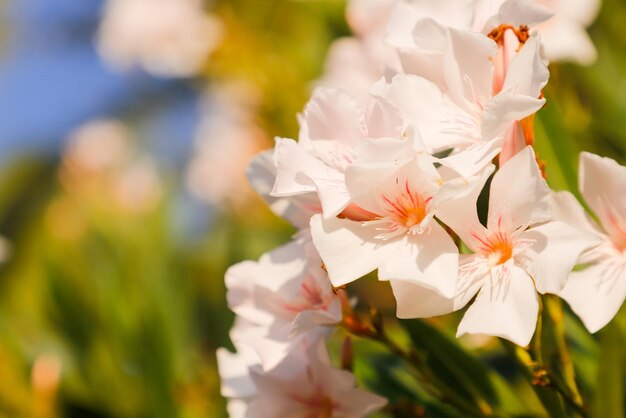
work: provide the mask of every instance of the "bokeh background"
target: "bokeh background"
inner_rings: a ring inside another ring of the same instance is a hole
[[[131,53],[161,47],[166,40],[144,39],[128,28],[105,24],[117,0],[1,0],[0,11],[0,258],[0,417],[102,417],[225,417],[214,353],[221,346],[231,347],[227,335],[233,319],[226,305],[223,275],[229,264],[254,258],[288,240],[294,229],[271,213],[248,185],[244,173],[248,161],[257,152],[271,147],[274,135],[297,138],[297,116],[322,73],[328,47],[336,38],[351,36],[343,0],[212,0],[202,5],[203,24],[184,14],[189,26],[202,25],[200,45],[180,56],[175,52],[183,47],[174,41],[160,57],[133,63]],[[598,51],[598,62],[588,67],[566,64],[551,65],[551,81],[544,93],[549,102],[537,118],[537,151],[547,163],[548,180],[555,189],[577,191],[577,158],[582,149],[626,161],[626,4],[623,0],[604,0],[600,14],[589,31]],[[623,312],[610,326],[591,338],[569,313],[566,322],[583,386],[601,404],[608,391],[617,397],[604,417],[624,415],[626,316]],[[502,349],[494,340],[462,340],[507,381],[516,379],[499,360]],[[352,290],[364,301],[392,314],[394,304],[385,285],[369,280]],[[363,359],[355,371],[366,385],[371,371]],[[443,327],[458,321],[453,317],[436,320]],[[530,388],[520,383],[520,390],[533,403]],[[376,348],[363,347],[364,360]]]

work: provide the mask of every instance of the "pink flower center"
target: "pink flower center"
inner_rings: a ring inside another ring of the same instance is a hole
[[[303,281],[296,297],[289,302],[284,304],[284,308],[289,311],[298,313],[303,311],[312,310],[323,310],[328,307],[333,296],[333,295],[329,288],[327,292],[325,292],[316,280],[315,277],[309,274]]]
[[[607,229],[611,238],[613,244],[615,248],[625,256],[626,256],[626,223],[623,218],[612,208],[607,211],[607,218],[608,222]]]

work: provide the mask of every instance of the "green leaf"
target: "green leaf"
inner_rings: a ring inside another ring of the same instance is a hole
[[[423,321],[415,320],[401,321],[413,344],[413,349],[424,357],[427,365],[434,376],[459,396],[477,405],[483,410],[489,410],[493,406],[500,405],[497,393],[489,377],[489,370],[482,361],[465,350],[454,340],[445,335],[435,328]]]
[[[594,416],[605,418],[624,418],[624,345],[625,344],[624,335],[620,332],[619,325],[616,321],[613,321],[602,330],[600,334],[601,339],[599,348],[598,383],[594,407]]]

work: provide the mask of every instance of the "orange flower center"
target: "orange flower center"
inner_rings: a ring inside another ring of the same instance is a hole
[[[422,196],[421,194],[414,191],[409,187],[408,181],[406,181],[403,189],[392,199],[386,196],[382,196],[385,206],[386,214],[388,218],[396,228],[402,228],[410,230],[414,227],[419,226],[426,217],[428,213],[428,205],[432,198]]]
[[[479,244],[478,252],[487,259],[490,265],[493,266],[501,265],[505,263],[513,257],[513,243],[510,236],[499,229],[496,233],[488,233],[487,237],[481,237],[475,234],[473,236]]]

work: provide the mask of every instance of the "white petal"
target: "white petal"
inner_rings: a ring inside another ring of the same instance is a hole
[[[557,221],[562,221],[586,232],[598,235],[601,233],[595,221],[589,216],[573,194],[567,191],[562,191],[560,192],[553,192],[552,197],[553,219]]]
[[[467,334],[483,334],[502,337],[522,346],[528,345],[535,331],[539,306],[538,299],[532,280],[525,271],[516,266],[512,266],[510,277],[497,288],[491,287],[488,279],[480,291],[476,299],[466,312],[458,328],[457,337]]]
[[[395,280],[391,280],[390,282],[397,304],[397,317],[402,319],[419,318],[427,318],[446,314],[455,311],[464,307],[478,291],[483,284],[483,280],[474,280],[475,278],[465,275],[461,275],[458,280],[457,289],[453,298],[445,298],[439,293],[429,288],[409,281]]]
[[[580,189],[586,201],[593,211],[603,220],[603,224],[607,227],[606,218],[607,205],[614,209],[620,214],[626,215],[626,183],[626,167],[620,165],[615,161],[609,158],[605,158],[586,152],[581,153],[579,174],[580,178]]]
[[[604,327],[618,312],[626,297],[626,270],[622,272],[613,282],[607,279],[607,265],[600,263],[581,271],[572,273],[564,289],[559,295],[568,302],[573,311],[579,316],[589,331],[593,333]]]
[[[276,174],[276,181],[271,196],[280,197],[289,196],[317,191],[325,216],[332,217],[339,213],[349,202],[349,196],[345,187],[344,174],[328,166],[313,156],[292,140],[279,138],[276,142],[275,156]]]
[[[333,140],[343,144],[350,145],[364,137],[365,128],[364,113],[357,101],[348,93],[339,89],[320,88],[314,93],[312,98],[306,106],[301,119],[302,129],[301,141],[314,140]]]
[[[248,411],[250,400],[238,399],[227,399],[227,412],[229,418],[246,418]]]
[[[497,46],[495,42],[482,34],[464,31],[449,29],[444,58],[444,66],[445,78],[448,88],[447,92],[454,100],[458,104],[468,111],[472,110],[477,103],[484,104],[491,95],[494,66],[490,58],[497,53]]]
[[[252,349],[244,345],[238,347],[238,353],[232,353],[223,348],[219,348],[216,353],[221,383],[221,392],[224,397],[250,397],[255,395],[256,389],[250,375],[249,368],[254,365],[259,363],[258,355]]]
[[[273,322],[275,316],[260,307],[256,304],[255,292],[256,282],[259,276],[259,273],[263,274],[263,270],[258,263],[250,261],[244,261],[230,267],[226,273],[225,280],[228,291],[227,293],[228,305],[237,315],[249,321],[253,321],[257,324],[263,324],[268,325]],[[296,275],[302,271],[302,265],[292,265],[290,266],[276,266],[276,270],[284,277],[288,276],[292,274]],[[265,273],[273,273],[272,269],[268,269]],[[264,277],[272,278],[271,274]]]
[[[472,15],[472,0],[440,0],[436,1],[426,0],[403,0],[396,3],[390,16],[387,37],[387,42],[396,47],[405,49],[412,48],[429,51],[443,50],[445,42],[445,27],[469,29]]]
[[[535,113],[543,107],[545,103],[545,99],[539,99],[534,97],[510,93],[503,90],[488,102],[482,114],[482,136],[483,140],[487,140],[500,137],[504,137],[509,130],[513,122],[523,119]]]
[[[551,216],[550,190],[539,170],[532,147],[529,146],[506,163],[495,175],[492,182],[489,204],[488,225],[489,230],[497,230],[498,217],[503,216],[508,217],[513,228],[525,225],[530,225],[548,220]]]
[[[268,150],[257,155],[249,165],[246,174],[252,186],[263,198],[275,214],[288,220],[295,226],[300,229],[308,227],[311,215],[321,212],[321,205],[316,194],[312,192],[296,196],[286,197],[274,197],[270,195],[275,182],[276,174],[272,150]]]
[[[434,83],[443,91],[446,89],[446,86],[443,74],[443,51],[427,52],[408,50],[400,50],[398,53],[402,68],[406,74],[411,74],[422,77]]]
[[[367,124],[367,135],[371,138],[381,138],[388,137],[401,138],[403,131],[403,123],[402,114],[400,110],[386,99],[381,97],[375,97],[369,102],[366,122]]]
[[[574,20],[561,15],[557,15],[545,23],[537,26],[536,28],[541,34],[546,56],[553,61],[572,61],[582,65],[591,65],[597,60],[597,51],[592,41],[582,25]]]
[[[373,238],[381,233],[372,226],[365,226],[360,222],[338,219],[324,219],[316,214],[311,220],[311,230],[314,244],[319,252],[327,270],[332,284],[336,287],[344,285],[353,281],[378,268],[381,261],[378,249],[382,245],[380,240]]]
[[[386,92],[385,97],[401,110],[405,124],[415,126],[427,148],[433,151],[441,151],[449,148],[459,143],[465,143],[467,139],[459,138],[459,134],[447,133],[449,126],[445,125],[445,120],[451,112],[450,107],[460,112],[453,103],[446,101],[437,85],[421,77],[410,75],[401,74],[394,77]]]
[[[454,297],[458,276],[459,255],[458,249],[451,238],[443,228],[433,220],[429,226],[430,231],[421,235],[411,236],[406,239],[388,243],[385,251],[387,255],[381,262],[379,268],[379,280],[385,280],[399,279],[412,282],[432,289],[445,297]]]
[[[292,335],[295,335],[307,332],[316,327],[322,325],[331,325],[340,322],[342,318],[342,314],[341,303],[338,298],[332,301],[330,306],[325,310],[309,310],[300,312],[294,320],[293,325]]]
[[[488,141],[476,143],[449,156],[438,160],[438,162],[456,172],[463,177],[470,178],[487,167],[500,151],[502,146],[502,139],[494,139]]]
[[[450,181],[443,185],[437,198],[441,200],[440,196],[444,196],[449,195],[447,199],[437,204],[436,213],[437,217],[455,232],[463,241],[467,245],[473,248],[473,241],[472,234],[485,230],[481,224],[478,217],[476,204],[479,196],[484,187],[487,180],[494,170],[493,165],[481,172],[481,175],[475,176],[468,180],[462,179],[457,179]]]
[[[523,25],[530,25],[539,23],[547,20],[553,15],[552,11],[544,6],[535,1],[523,0],[506,0],[502,5],[497,15],[490,19],[486,24],[484,29],[487,34],[494,28],[502,24],[511,24],[516,27]]]
[[[557,0],[555,8],[556,13],[559,15],[565,16],[574,20],[583,26],[589,26],[596,18],[601,6],[601,0]]]
[[[565,285],[568,277],[578,262],[580,257],[583,252],[600,244],[600,238],[595,234],[590,234],[562,222],[549,222],[526,231],[521,238],[533,241],[532,245],[525,254],[530,260],[527,270],[534,279],[538,293],[559,293]]]
[[[368,139],[361,140],[354,148],[355,158],[355,164],[376,163],[386,163],[410,159],[415,153],[414,144],[410,141],[405,139],[387,138]],[[349,171],[350,167],[346,170]]]
[[[548,82],[549,76],[549,72],[546,59],[542,56],[541,43],[536,32],[525,43],[512,61],[507,71],[505,81],[502,89],[511,93],[529,96],[535,98],[539,98],[542,90]]]

